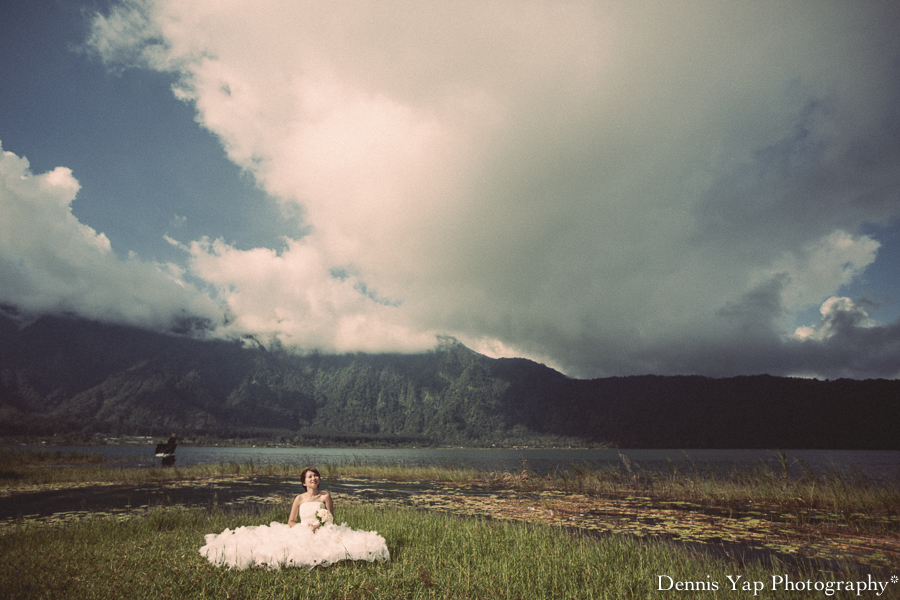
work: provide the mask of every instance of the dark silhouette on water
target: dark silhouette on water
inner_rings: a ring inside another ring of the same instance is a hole
[[[176,432],[173,432],[167,442],[156,445],[155,456],[162,458],[162,466],[173,466],[175,461],[174,453],[177,446]]]

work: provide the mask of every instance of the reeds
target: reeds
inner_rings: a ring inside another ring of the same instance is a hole
[[[102,463],[107,459],[101,454],[89,452],[71,451],[65,454],[60,450],[30,449],[22,449],[0,448],[0,462],[5,468],[12,467],[47,465],[57,466],[61,464],[72,463]]]
[[[801,461],[789,465],[784,454],[777,454],[777,465],[761,462],[754,467],[735,469],[725,475],[702,469],[687,459],[682,467],[671,460],[666,471],[649,471],[623,457],[620,465],[581,463],[542,474],[531,470],[525,461],[516,469],[509,471],[483,471],[464,465],[449,464],[438,466],[401,461],[371,462],[359,457],[316,465],[327,478],[354,477],[393,481],[418,481],[479,484],[537,491],[546,490],[567,491],[595,495],[641,494],[663,499],[692,501],[708,507],[740,508],[770,506],[785,511],[800,509],[826,511],[839,515],[872,514],[896,517],[900,511],[900,482],[897,478],[877,480],[868,476],[858,468],[841,470],[833,467],[818,473]],[[0,472],[0,489],[13,490],[48,484],[139,483],[251,476],[297,477],[308,464],[239,462],[235,461],[165,468],[157,466],[123,467],[97,462],[95,454],[79,453],[58,456],[51,452],[0,449],[0,464],[8,465]],[[64,464],[66,468],[51,468],[53,461]]]
[[[417,480],[451,482],[468,482],[477,480],[482,477],[482,471],[466,465],[458,464],[431,465],[407,461],[372,462],[362,458],[355,457],[336,462],[325,462],[319,469],[328,473],[330,477],[362,477],[392,481],[413,481]]]
[[[670,460],[667,472],[644,470],[624,457],[621,465],[597,464],[572,464],[568,470],[557,469],[542,476],[533,474],[520,485],[543,489],[554,489],[599,495],[633,494],[638,493],[664,499],[687,500],[711,507],[744,508],[748,505],[776,507],[781,510],[810,509],[850,515],[854,513],[900,515],[900,482],[897,478],[877,479],[870,477],[857,467],[842,470],[832,467],[818,473],[800,460],[790,466],[784,454],[778,453],[776,466],[761,461],[756,467],[734,469],[724,476],[708,469],[702,470],[689,460],[684,468]]]
[[[68,454],[57,452],[6,449],[0,448],[0,464],[7,465],[0,473],[0,487],[10,489],[53,483],[141,483],[161,481],[192,480],[217,477],[266,476],[297,477],[307,466],[316,466],[330,477],[364,477],[383,480],[404,481],[416,480],[462,482],[481,479],[481,471],[462,465],[445,465],[439,466],[397,461],[387,463],[371,462],[359,457],[316,465],[311,465],[304,462],[287,463],[281,462],[263,463],[252,461],[223,461],[215,463],[184,466],[160,467],[158,461],[149,461],[144,466],[118,466],[110,463],[116,459],[107,459],[97,454],[73,452]],[[46,468],[53,466],[65,468]]]
[[[100,454],[74,451],[64,454],[58,451],[24,450],[0,448],[0,464],[5,465],[0,474],[0,488],[12,490],[36,485],[51,484],[138,483],[190,480],[215,477],[227,477],[257,475],[290,476],[297,475],[303,468],[296,465],[270,464],[260,464],[250,460],[242,462],[234,461],[223,461],[213,464],[199,464],[186,466],[161,467],[158,460],[149,460],[136,466],[119,466],[116,458],[107,458]]]

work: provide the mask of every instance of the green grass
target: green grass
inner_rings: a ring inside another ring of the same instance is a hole
[[[369,506],[340,506],[338,517],[357,529],[376,530],[388,540],[391,560],[384,564],[343,563],[310,571],[297,569],[237,571],[211,565],[198,552],[205,534],[240,525],[264,524],[283,519],[287,507],[277,507],[264,514],[164,507],[153,509],[146,517],[126,519],[93,518],[57,527],[23,526],[0,537],[0,598],[143,598],[261,598],[272,599],[319,598],[521,598],[680,598],[685,593],[657,591],[658,575],[670,575],[675,581],[719,581],[719,592],[690,592],[692,598],[731,597],[752,597],[752,593],[731,592],[726,575],[741,575],[744,580],[770,582],[773,575],[792,571],[786,565],[753,563],[743,564],[696,553],[669,544],[648,542],[620,536],[595,537],[540,525],[505,522],[404,509],[380,509]],[[811,566],[793,574],[796,579],[819,581],[859,579],[859,573],[824,573]],[[766,598],[797,598],[797,592],[768,592]]]
[[[788,573],[797,580],[820,582],[866,579],[866,567],[849,563],[844,572],[832,573],[807,562],[802,567],[749,561],[744,564],[688,550],[686,546],[621,535],[598,536],[534,522],[505,521],[347,501],[338,504],[338,518],[355,528],[378,531],[387,539],[392,558],[387,564],[343,563],[311,572],[299,569],[234,571],[210,565],[198,552],[205,534],[239,526],[284,521],[289,507],[276,504],[266,512],[162,507],[116,516],[96,516],[52,525],[23,522],[0,533],[0,598],[523,598],[672,598],[753,597],[753,592],[731,591],[727,575],[770,584],[773,575]],[[488,484],[530,491],[572,492],[612,502],[636,491],[656,498],[688,498],[708,504],[769,503],[774,506],[839,505],[853,511],[871,510],[897,515],[897,482],[876,482],[854,471],[816,474],[804,469],[799,476],[763,466],[722,477],[694,470],[651,473],[626,462],[617,467],[576,465],[570,470],[543,474],[531,472],[524,463],[516,472],[482,472],[462,466],[382,465],[356,460],[318,466],[326,478],[359,477],[388,480]],[[226,463],[175,468],[123,468],[95,462],[91,455],[0,450],[2,488],[13,493],[43,483],[130,483],[258,475],[296,477],[305,465]],[[675,581],[718,582],[718,591],[658,591],[658,577],[668,575]],[[798,592],[765,590],[765,598],[804,598]],[[886,525],[891,540],[897,532]]]

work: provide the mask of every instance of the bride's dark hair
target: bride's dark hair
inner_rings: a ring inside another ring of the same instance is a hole
[[[305,485],[305,480],[307,472],[312,472],[321,479],[321,475],[316,468],[305,468],[301,473],[300,480],[301,478],[301,483],[305,489],[307,489]]]

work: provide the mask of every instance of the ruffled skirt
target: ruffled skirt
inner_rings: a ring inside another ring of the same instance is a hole
[[[376,532],[353,530],[345,524],[338,525],[330,524],[315,529],[299,524],[291,528],[286,523],[273,522],[269,525],[240,527],[233,530],[227,529],[219,534],[209,534],[205,536],[206,543],[200,550],[200,554],[214,564],[242,570],[254,566],[276,569],[283,567],[295,567],[311,569],[317,566],[326,566],[344,560],[386,561],[390,557],[385,539]]]

